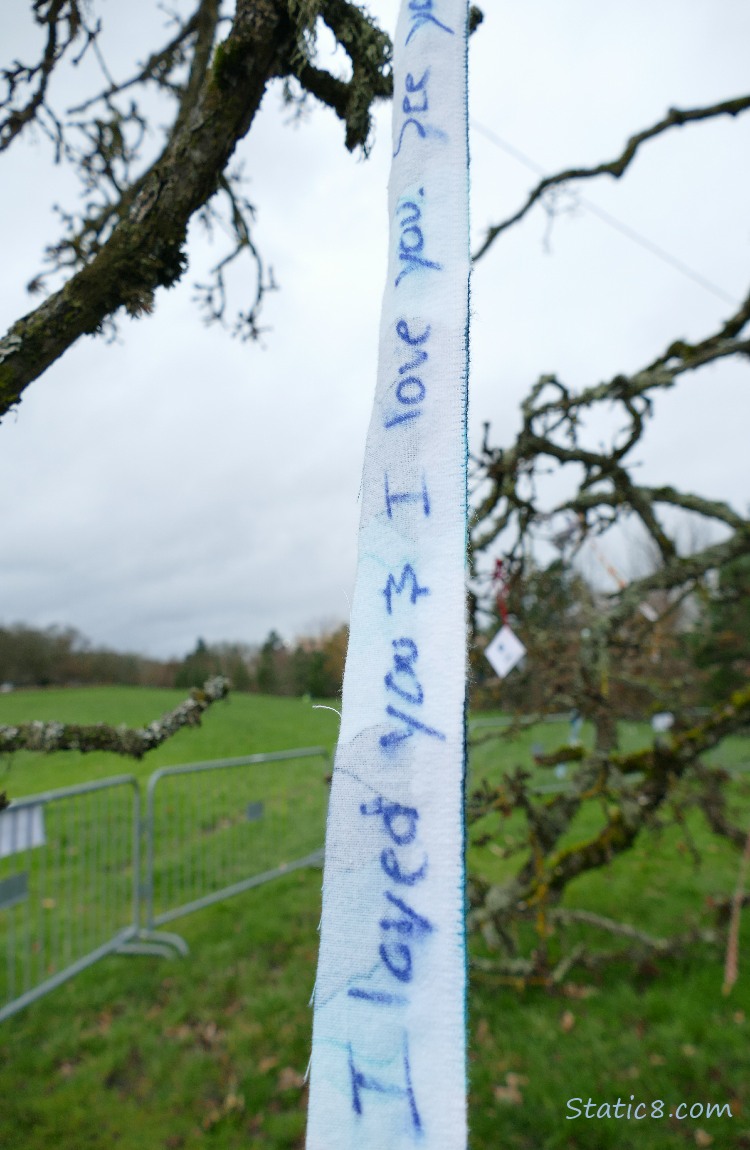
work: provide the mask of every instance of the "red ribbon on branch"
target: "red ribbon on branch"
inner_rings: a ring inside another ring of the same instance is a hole
[[[495,566],[492,578],[493,586],[497,586],[496,595],[496,604],[503,625],[507,625],[508,615],[507,599],[509,586],[505,563],[502,559],[495,560]]]

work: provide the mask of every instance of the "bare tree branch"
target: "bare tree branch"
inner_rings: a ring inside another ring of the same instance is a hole
[[[109,104],[113,97],[118,96],[134,87],[140,86],[147,82],[152,81],[176,94],[176,87],[168,80],[177,60],[181,62],[183,50],[187,42],[201,26],[205,35],[207,10],[215,6],[214,0],[209,0],[208,4],[204,3],[180,26],[177,32],[165,46],[150,55],[143,66],[132,77],[118,84],[106,73],[110,81],[108,87],[95,95],[68,109],[68,115],[82,114],[101,102]]]
[[[669,538],[654,510],[660,504],[678,507],[721,522],[735,533],[735,543],[718,545],[711,557],[724,562],[748,545],[748,522],[725,503],[678,491],[668,484],[657,488],[636,484],[629,471],[628,457],[641,438],[653,410],[653,393],[671,388],[679,377],[725,358],[750,356],[750,339],[743,334],[750,320],[750,296],[716,332],[692,345],[682,340],[673,341],[657,359],[629,376],[621,375],[574,393],[554,376],[541,376],[522,405],[522,427],[513,445],[503,449],[490,447],[488,424],[479,456],[473,459],[474,475],[482,494],[473,516],[472,547],[474,553],[484,552],[516,520],[519,541],[531,528],[564,511],[578,515],[583,535],[595,525],[591,517],[604,508],[635,511],[653,540],[666,566],[642,586],[641,594],[655,587],[676,586],[679,578],[692,579],[700,564],[695,556],[688,562],[677,557],[673,540]],[[583,475],[575,495],[551,507],[540,507],[534,493],[534,477],[545,465],[545,460],[581,468]],[[581,440],[587,412],[607,405],[621,409],[626,422],[608,447],[588,448]],[[637,583],[624,599],[630,603],[639,593]],[[612,516],[601,521],[602,527],[610,524]]]
[[[629,139],[623,151],[616,159],[591,167],[570,168],[541,180],[529,194],[526,201],[518,211],[500,223],[489,228],[481,245],[472,258],[477,261],[485,254],[499,235],[522,220],[534,205],[541,200],[550,189],[575,180],[591,179],[603,175],[610,175],[617,180],[624,174],[643,144],[673,128],[725,115],[735,117],[750,108],[750,96],[742,96],[706,107],[691,109],[670,109],[664,118],[650,127],[636,134]]]
[[[86,30],[90,41],[97,33],[86,29],[79,0],[36,0],[33,6],[36,23],[47,28],[47,36],[41,59],[37,65],[25,65],[16,60],[10,67],[3,68],[0,75],[6,86],[6,95],[0,102],[0,110],[4,115],[0,122],[0,152],[6,150],[28,125],[33,123],[44,104],[51,76],[56,66],[82,30]],[[19,91],[35,82],[36,86],[26,103],[16,104],[15,99]]]

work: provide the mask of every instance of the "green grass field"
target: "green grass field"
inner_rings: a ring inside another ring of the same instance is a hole
[[[311,1015],[308,1004],[315,974],[321,871],[298,871],[174,922],[192,950],[187,958],[109,956],[0,1026],[0,1150],[109,1150],[196,1150],[201,1147],[279,1150],[303,1146]],[[653,1150],[683,1147],[750,1148],[750,966],[741,959],[740,979],[729,998],[722,997],[722,954],[705,947],[688,959],[645,964],[638,972],[612,968],[595,977],[575,973],[558,995],[539,990],[515,991],[488,978],[473,980],[470,997],[470,1113],[472,1150],[644,1147]],[[300,700],[234,696],[210,710],[201,729],[182,732],[139,765],[103,755],[16,756],[0,779],[12,798],[130,771],[144,781],[159,766],[318,744],[334,746],[337,717]],[[680,834],[666,830],[603,873],[586,876],[572,889],[577,903],[663,934],[692,922],[708,895],[732,892],[739,860],[695,825],[691,829],[704,861],[697,870]],[[0,723],[36,718],[145,723],[179,701],[180,692],[103,689],[0,696]],[[532,742],[552,747],[566,732],[549,724],[508,744],[497,742],[478,749],[471,764],[474,780],[528,763]],[[573,1118],[567,1100],[628,1103],[664,1101],[664,1118]],[[297,764],[289,768],[292,787],[324,788],[319,760],[313,773]],[[736,739],[719,752],[728,766],[742,766],[749,757],[747,740]],[[472,848],[469,863],[490,876],[503,873],[496,855]],[[708,1103],[731,1106],[732,1118],[697,1114]],[[667,1117],[681,1102],[694,1107],[695,1118]],[[623,733],[629,743],[645,739],[647,731],[634,726]]]

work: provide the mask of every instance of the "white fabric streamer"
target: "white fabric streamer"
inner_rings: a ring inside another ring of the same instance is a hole
[[[469,246],[466,76],[467,8],[466,0],[403,0],[394,45],[393,161],[389,189],[390,243],[380,334],[378,380],[364,466],[358,564],[343,692],[343,715],[333,777],[327,830],[319,965],[316,983],[307,1150],[465,1150],[466,1098],[464,868],[466,455]]]

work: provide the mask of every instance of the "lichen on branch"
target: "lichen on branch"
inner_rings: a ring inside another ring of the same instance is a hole
[[[146,754],[166,741],[183,728],[199,726],[203,715],[214,702],[227,696],[230,689],[229,680],[220,675],[209,680],[200,688],[195,688],[187,699],[145,727],[137,728],[100,723],[87,725],[54,721],[36,721],[15,725],[0,725],[0,755],[22,750],[46,753],[73,750],[83,753],[107,752],[140,760]]]
[[[56,160],[72,165],[81,180],[84,206],[78,211],[60,211],[64,235],[47,248],[47,267],[30,281],[31,293],[47,292],[50,280],[65,282],[0,338],[0,417],[18,403],[26,387],[82,336],[108,330],[122,310],[135,317],[151,313],[158,291],[179,282],[188,264],[186,241],[190,220],[201,212],[207,228],[220,221],[234,242],[228,255],[215,263],[212,280],[198,289],[207,319],[224,321],[226,310],[224,269],[238,255],[248,255],[255,265],[256,293],[233,327],[241,334],[256,338],[262,296],[275,284],[252,238],[254,209],[241,192],[241,170],[229,166],[236,148],[251,128],[266,91],[275,81],[293,82],[332,108],[345,124],[346,147],[367,149],[373,103],[391,96],[390,40],[360,4],[339,0],[237,0],[232,17],[222,16],[220,0],[198,0],[163,45],[152,50],[132,75],[118,81],[109,71],[101,47],[101,23],[86,24],[78,0],[47,0],[34,6],[40,22],[48,28],[48,42],[38,65],[13,65],[0,74],[8,88],[0,106],[0,137],[7,147],[28,126],[35,123],[52,142]],[[77,38],[96,57],[103,74],[102,88],[63,113],[52,106],[47,89],[52,72],[63,65],[67,49]],[[323,69],[316,60],[314,31],[317,21],[325,22],[349,57],[353,75],[346,81]],[[148,155],[147,146],[156,137],[142,96],[155,89],[173,105],[157,155]]]

